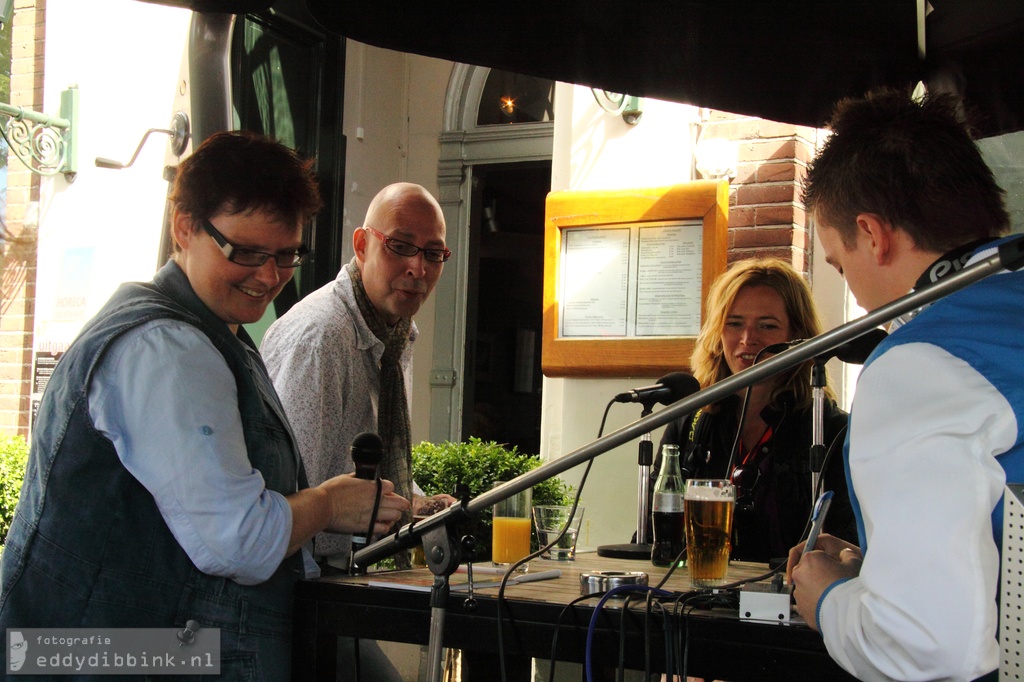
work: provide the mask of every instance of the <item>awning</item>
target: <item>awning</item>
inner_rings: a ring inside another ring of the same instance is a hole
[[[815,127],[826,121],[835,102],[843,96],[858,95],[875,86],[911,87],[922,78],[934,87],[956,88],[982,116],[979,128],[987,135],[1024,128],[1024,3],[1013,0],[930,0],[927,19],[917,0],[580,0],[307,0],[310,11],[327,30],[376,46],[596,87],[611,91],[686,103]],[[207,11],[254,12],[272,5],[269,0],[146,0]],[[919,24],[924,23],[926,60],[920,56]]]

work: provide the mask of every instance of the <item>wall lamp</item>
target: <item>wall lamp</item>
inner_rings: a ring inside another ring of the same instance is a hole
[[[0,102],[0,113],[9,117],[5,125],[0,126],[0,132],[10,149],[29,170],[41,176],[53,176],[61,172],[69,183],[74,181],[77,174],[77,142],[75,135],[78,125],[78,106],[79,92],[77,86],[72,86],[61,93],[60,116],[54,117]]]
[[[614,115],[621,115],[623,119],[628,125],[633,126],[638,124],[643,114],[641,98],[624,94],[613,93],[595,88],[591,88],[593,94],[598,105],[605,111]]]

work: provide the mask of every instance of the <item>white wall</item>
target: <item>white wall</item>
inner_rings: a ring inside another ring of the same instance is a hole
[[[125,0],[48,0],[46,20],[46,66],[44,114],[58,114],[62,90],[77,83],[80,94],[80,115],[75,135],[78,142],[78,176],[71,185],[61,175],[42,181],[39,211],[39,242],[35,344],[69,342],[123,280],[146,280],[153,276],[167,188],[162,176],[168,137],[154,134],[132,167],[119,171],[97,168],[93,160],[98,156],[128,162],[147,128],[168,128],[172,116],[177,82],[191,11]],[[82,299],[57,311],[57,297]]]
[[[697,108],[649,99],[643,100],[643,116],[637,127],[627,125],[622,119],[599,108],[589,88],[560,84],[557,88],[552,190],[596,190],[669,185],[692,180],[691,124],[697,120]],[[545,461],[556,459],[596,439],[606,403],[617,393],[633,387],[653,383],[658,377],[634,377],[611,379],[544,379],[541,454]],[[586,508],[581,544],[590,546],[628,542],[636,527],[638,442],[633,441],[596,458],[581,498]],[[637,405],[613,405],[604,430],[605,434],[638,419],[642,408]],[[563,474],[565,480],[576,485],[583,470],[583,464]],[[656,448],[663,428],[651,434]],[[680,358],[681,368],[687,359]]]
[[[122,281],[149,279],[154,273],[167,187],[162,177],[168,137],[153,134],[131,168],[118,171],[95,167],[97,156],[128,162],[147,128],[168,128],[174,109],[192,12],[133,0],[49,0],[47,11],[45,113],[58,114],[61,90],[76,83],[80,92],[80,118],[77,130],[79,166],[77,179],[70,185],[60,176],[43,181],[39,211],[40,238],[37,282],[36,347],[69,342]],[[361,223],[371,198],[387,183],[403,180],[418,182],[436,195],[441,117],[452,63],[375,48],[349,41],[347,49],[344,130],[347,140],[343,259],[352,258],[351,233]],[[429,373],[433,344],[434,300],[430,299],[415,318],[421,334],[415,349],[412,425],[414,440],[426,439],[429,429]],[[84,299],[84,304],[58,311],[56,301],[70,290]],[[77,257],[75,272],[67,266]]]
[[[361,226],[372,197],[385,185],[399,181],[418,182],[436,196],[438,191],[437,176],[445,92],[452,67],[451,62],[401,53],[348,41],[346,60],[346,92],[343,129],[347,142],[343,261],[347,262],[352,257],[351,236],[355,228]],[[430,371],[433,349],[435,298],[431,297],[414,318],[421,335],[414,346],[414,370],[411,420],[413,443],[427,439],[429,434]],[[445,271],[441,277],[454,277],[454,271]]]

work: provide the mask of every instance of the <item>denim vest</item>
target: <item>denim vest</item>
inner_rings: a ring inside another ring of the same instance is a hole
[[[86,326],[57,365],[45,391],[37,417],[24,484],[0,564],[0,632],[9,627],[182,627],[191,619],[208,628],[221,628],[222,679],[287,679],[290,667],[292,586],[301,575],[302,562],[299,553],[287,558],[268,581],[250,587],[199,572],[173,537],[148,491],[123,467],[111,442],[97,431],[89,415],[88,388],[93,373],[110,344],[128,330],[154,319],[177,319],[196,326],[210,338],[235,376],[245,441],[252,466],[261,472],[269,489],[287,495],[307,485],[288,422],[252,341],[241,327],[237,336],[199,300],[180,268],[172,261],[158,272],[152,283],[124,283]]]

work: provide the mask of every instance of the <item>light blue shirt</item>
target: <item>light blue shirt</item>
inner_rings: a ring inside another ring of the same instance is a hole
[[[88,388],[89,413],[97,429],[112,442],[123,465],[149,491],[174,537],[196,566],[205,573],[230,578],[245,586],[268,580],[285,557],[293,524],[290,506],[284,496],[266,488],[262,475],[251,466],[244,441],[235,380],[221,353],[198,328],[175,320],[156,320],[132,329],[115,340],[101,359]]]

